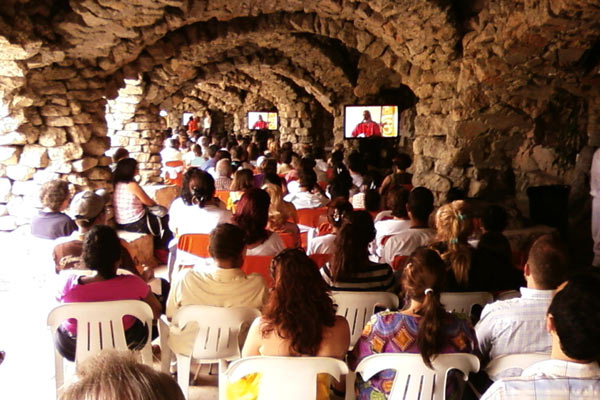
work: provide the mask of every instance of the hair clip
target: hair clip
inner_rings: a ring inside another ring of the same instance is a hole
[[[426,295],[431,294],[435,293],[434,292],[432,288],[429,288],[425,289],[424,294]]]
[[[458,220],[460,221],[464,221],[466,219],[466,215],[462,213],[459,212],[457,215]]]
[[[332,217],[333,221],[337,223],[338,222],[339,222],[341,218],[338,208],[334,209]]]

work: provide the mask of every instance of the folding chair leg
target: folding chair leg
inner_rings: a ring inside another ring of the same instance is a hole
[[[191,363],[191,357],[182,355],[177,353],[177,367],[178,383],[186,399],[188,399],[189,393],[190,367]]]

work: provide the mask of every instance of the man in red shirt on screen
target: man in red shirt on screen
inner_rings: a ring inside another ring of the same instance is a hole
[[[358,137],[364,134],[364,137],[381,136],[381,129],[378,123],[372,121],[370,112],[366,109],[363,113],[363,121],[358,124],[352,132],[352,137]]]
[[[267,122],[263,121],[261,114],[260,116],[259,114],[258,119],[255,123],[254,122],[253,129],[256,129],[263,130],[268,128],[268,126]]]

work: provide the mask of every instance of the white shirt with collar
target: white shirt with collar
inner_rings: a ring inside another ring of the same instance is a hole
[[[597,362],[587,363],[578,363],[554,359],[537,363],[524,370],[521,376],[503,379],[496,382],[484,393],[480,400],[518,399],[539,400],[571,399],[584,400],[595,400],[600,399],[600,368]]]

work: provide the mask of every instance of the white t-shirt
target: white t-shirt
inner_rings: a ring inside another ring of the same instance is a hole
[[[253,249],[248,248],[246,255],[249,256],[274,256],[284,249],[285,247],[280,237],[276,232],[272,232],[268,239],[264,242],[256,247],[252,248]]]
[[[182,154],[179,150],[169,147],[165,147],[160,153],[160,154],[163,164],[170,161],[181,161],[182,159]]]
[[[402,231],[388,239],[382,249],[380,262],[392,265],[393,261],[396,256],[408,256],[419,247],[422,246],[428,245],[435,236],[435,230],[430,228],[411,228]]]
[[[169,212],[169,228],[179,236],[192,233],[210,234],[217,225],[223,223],[230,223],[232,219],[232,213],[228,210],[212,205],[208,205],[201,209],[198,205],[186,205],[181,197],[177,197],[172,203]]]
[[[307,251],[307,255],[318,254],[334,254],[334,243],[336,236],[335,234],[328,234],[320,236],[314,238],[309,242]]]
[[[296,209],[313,208],[317,208],[325,206],[329,201],[329,199],[319,193],[301,192],[291,193],[285,196],[283,200],[293,203]]]
[[[376,235],[376,240],[377,246],[381,246],[381,241],[384,237],[394,235],[402,231],[410,228],[410,220],[389,219],[385,220],[379,221],[375,223]]]

